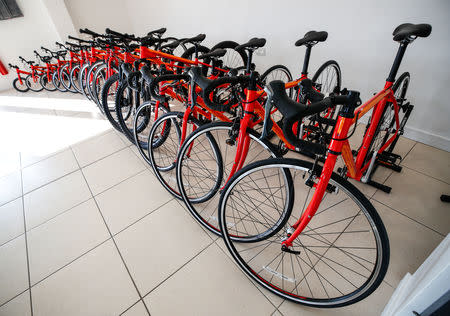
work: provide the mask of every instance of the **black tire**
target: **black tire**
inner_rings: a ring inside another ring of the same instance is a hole
[[[103,60],[101,60],[96,62],[89,68],[88,74],[88,78],[92,78],[92,79],[87,86],[87,92],[88,92],[91,99],[92,100],[96,103],[97,103],[97,101],[94,97],[93,91],[96,87],[95,76],[96,70],[103,65],[107,66]]]
[[[92,95],[94,102],[96,102],[103,114],[103,109],[101,99],[101,92],[105,83],[107,79],[106,78],[107,64],[102,64],[104,65],[99,66],[94,74],[94,82],[95,82],[92,88]],[[115,69],[114,73],[117,73],[117,69]]]
[[[289,70],[286,66],[282,65],[274,65],[265,71],[260,77],[261,83],[264,86],[270,82],[274,80],[281,80],[286,83],[289,82],[293,81],[292,76]],[[294,88],[290,88],[287,92],[288,96],[293,99],[294,93]]]
[[[89,100],[91,100],[90,94],[89,93],[87,89],[88,89],[89,82],[89,78],[88,74],[90,66],[89,64],[86,64],[81,67],[81,68],[79,76],[79,87],[83,95]]]
[[[123,134],[128,138],[131,143],[135,144],[134,135],[134,130],[133,126],[135,117],[134,117],[137,109],[143,101],[140,93],[130,88],[127,81],[123,81],[119,86],[116,93],[115,108],[115,112],[117,119],[117,121]],[[145,115],[140,122],[136,129],[138,133],[148,125],[149,121]]]
[[[157,119],[153,124],[149,135],[148,144],[148,155],[152,169],[160,182],[166,190],[176,198],[181,199],[176,182],[175,170],[177,157],[180,146],[183,116],[183,112],[170,112]],[[201,123],[192,117],[188,117],[188,122],[187,131],[188,135],[193,129],[198,127]],[[162,135],[164,135],[164,143],[159,141]],[[166,132],[168,129],[169,131],[167,136]]]
[[[102,88],[101,96],[102,102],[101,102],[104,114],[113,127],[118,131],[122,132],[116,117],[115,108],[115,102],[117,90],[119,83],[119,75],[120,74],[116,73],[107,80]]]
[[[54,85],[53,80],[48,80],[47,76],[45,73],[44,75],[40,77],[40,83],[43,88],[48,91],[52,92],[57,90],[56,86]]]
[[[40,76],[36,75],[34,76],[37,77],[36,81],[34,81],[31,74],[25,78],[26,85],[31,91],[38,92],[39,92],[43,90],[43,87],[40,82]]]
[[[241,67],[245,67],[247,62],[247,55],[244,49],[236,50],[235,49],[239,44],[233,41],[223,41],[218,43],[211,48],[211,51],[218,49],[224,49],[228,52],[220,59],[223,61],[223,66],[228,68],[233,69]]]
[[[19,92],[25,93],[25,92],[29,91],[29,89],[27,85],[26,86],[25,78],[21,77],[20,76],[22,83],[21,85],[18,77],[14,79],[12,84],[15,90]]]
[[[252,280],[273,293],[293,302],[314,307],[326,308],[346,306],[357,302],[367,297],[380,285],[387,271],[390,253],[388,236],[380,217],[371,203],[360,191],[345,179],[333,173],[329,183],[337,189],[336,193],[328,193],[329,199],[324,202],[324,197],[319,208],[303,232],[299,235],[290,249],[297,252],[286,252],[281,249],[281,241],[292,233],[290,228],[304,212],[296,208],[305,207],[310,195],[306,195],[304,202],[296,200],[295,214],[287,222],[278,217],[270,218],[264,213],[265,221],[255,222],[260,217],[257,206],[246,215],[247,209],[232,200],[239,196],[239,189],[252,190],[252,179],[275,172],[282,174],[288,169],[294,181],[294,194],[298,194],[297,186],[306,186],[302,174],[307,176],[314,163],[295,159],[269,159],[256,162],[245,167],[233,176],[223,190],[219,204],[219,220],[225,243],[232,256],[239,266]],[[257,195],[251,197],[257,202],[260,195],[263,200],[270,191],[256,191]],[[249,223],[247,228],[251,229],[251,234],[241,228],[247,220],[253,220],[254,228]],[[263,240],[252,231],[260,228],[266,236]],[[236,213],[227,209],[235,205],[244,212]],[[367,230],[359,230],[355,226],[359,227],[363,224],[367,225]],[[347,205],[352,202],[357,206],[356,210]],[[376,247],[366,247],[371,240]],[[346,274],[340,274],[336,269],[343,269]],[[247,234],[254,241],[244,240]],[[341,194],[347,198],[343,200],[337,198]],[[345,242],[358,246],[347,247]],[[342,216],[344,220],[337,220],[335,216]],[[347,235],[351,233],[356,234],[357,238]],[[291,188],[285,187],[286,192],[291,192]],[[323,231],[327,226],[332,232]],[[325,276],[325,272],[331,275],[331,279]],[[266,256],[274,259],[265,259],[260,256]],[[288,217],[292,213],[282,212]],[[372,238],[367,239],[368,231]],[[282,227],[278,223],[285,221]],[[342,233],[336,232],[341,227]],[[271,225],[272,220],[277,222]]]
[[[213,122],[202,126],[188,136],[182,146],[178,154],[176,168],[177,166],[176,178],[179,192],[193,217],[203,226],[215,234],[220,235],[220,230],[218,226],[217,213],[217,207],[220,195],[219,190],[225,183],[229,177],[236,154],[236,149],[237,145],[228,145],[225,141],[232,129],[232,123],[226,122]],[[249,128],[248,133],[250,136],[248,154],[244,163],[247,164],[257,160],[278,156],[276,150],[272,144],[265,139],[260,140],[260,134]],[[219,166],[217,169],[210,169],[210,165]],[[211,142],[212,138],[216,142]]]
[[[72,87],[79,93],[81,94],[82,93],[79,83],[80,65],[76,65],[71,69],[70,74],[70,79]]]
[[[184,53],[179,57],[192,60],[196,59],[195,58],[195,47],[193,46],[184,51]],[[210,51],[210,49],[204,46],[200,45],[198,45],[198,54],[201,55],[202,53],[206,53]],[[184,67],[186,66],[184,63],[178,62],[177,65],[178,66],[176,72],[178,74],[180,74],[184,72]],[[207,73],[209,67],[205,66],[202,66],[203,72]],[[206,59],[201,62],[203,62],[208,64],[210,61]]]
[[[154,115],[156,108],[156,101],[146,101],[137,109],[135,117],[133,127],[134,135],[134,142],[137,147],[139,152],[145,161],[150,165],[150,160],[148,156],[148,140],[151,128],[152,123],[155,119],[152,119],[152,114]],[[159,103],[158,110],[158,117],[165,114],[171,112],[168,104]],[[166,139],[169,133],[170,125],[162,134],[160,138],[156,142],[151,145],[157,147],[161,145]],[[138,119],[138,118],[142,116],[148,116],[148,123],[145,129],[142,129],[141,124]]]
[[[70,79],[70,75],[69,66],[70,66],[67,62],[66,64],[62,66],[60,70],[59,77],[61,83],[66,90],[73,93],[76,93],[76,91],[72,86]]]
[[[57,90],[61,92],[66,92],[68,91],[62,84],[59,79],[59,72],[55,71],[52,76],[52,81]]]

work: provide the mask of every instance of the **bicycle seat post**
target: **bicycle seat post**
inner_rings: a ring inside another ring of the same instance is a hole
[[[250,74],[252,59],[253,53],[253,49],[249,49],[251,48],[247,49],[248,55],[246,69],[246,73],[249,74]]]
[[[395,58],[388,77],[386,80],[389,82],[393,83],[397,74],[400,65],[406,50],[407,46],[409,43],[409,41],[405,40],[401,42]]]
[[[308,72],[308,68],[309,64],[310,56],[312,48],[312,45],[308,44],[307,46],[306,44],[306,49],[303,66],[301,74],[302,76],[306,76]]]

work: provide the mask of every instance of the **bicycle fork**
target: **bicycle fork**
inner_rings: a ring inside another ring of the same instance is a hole
[[[344,144],[347,140],[346,139],[349,129],[352,124],[352,118],[346,117],[340,115],[337,122],[336,127],[333,133],[332,140],[328,148],[328,152],[318,183],[314,185],[315,187],[315,192],[304,213],[291,228],[292,231],[288,232],[287,237],[282,243],[281,249],[286,252],[293,253],[298,253],[288,248],[292,246],[294,241],[302,232],[309,223],[319,207],[326,190],[337,160],[337,158],[341,153]]]

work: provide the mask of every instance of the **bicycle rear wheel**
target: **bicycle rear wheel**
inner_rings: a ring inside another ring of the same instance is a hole
[[[293,159],[269,159],[251,164],[236,173],[223,190],[219,204],[219,220],[226,246],[242,270],[256,282],[268,290],[290,301],[315,307],[338,307],[355,303],[365,298],[379,286],[385,276],[389,261],[389,241],[382,221],[374,208],[364,195],[345,179],[333,173],[329,183],[330,192],[326,192],[316,213],[300,235],[295,239],[290,253],[282,250],[281,243],[293,232],[292,225],[300,218],[312,197],[315,189],[304,180],[309,175],[313,166],[310,162]],[[291,176],[292,182],[285,180],[287,173]],[[295,198],[295,206],[290,206],[291,200]]]
[[[28,75],[25,80],[25,82],[28,88],[33,91],[35,92],[39,92],[43,90],[43,87],[40,82],[40,76],[36,75],[35,75],[34,79],[32,75]]]
[[[21,77],[22,84],[20,83],[19,78],[15,78],[13,81],[13,86],[16,91],[21,92],[25,92],[29,91],[29,89],[27,85],[26,86],[25,78]]]
[[[377,153],[392,136],[396,132],[395,111],[393,103],[387,101],[381,117],[379,121],[375,132],[368,150],[366,156],[363,166],[373,159],[376,159]],[[397,79],[392,88],[394,92],[394,95],[397,100],[399,108],[399,122],[402,127],[407,123],[402,121],[409,117],[402,115],[400,118],[400,115],[405,113],[407,109],[404,106],[404,102],[409,84],[410,80],[410,74],[406,71]],[[370,125],[370,121],[366,128],[366,133]],[[390,148],[391,152],[394,148]]]
[[[46,90],[51,92],[56,90],[57,89],[52,80],[48,80],[48,78],[46,74],[44,74],[44,75],[40,77],[40,83],[42,87]]]

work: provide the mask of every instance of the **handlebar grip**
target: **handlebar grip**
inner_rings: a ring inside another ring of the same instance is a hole
[[[122,38],[131,39],[135,39],[135,36],[133,35],[126,34],[126,33],[124,34],[114,31],[108,28],[106,28],[105,32],[108,34],[116,36]]]
[[[215,89],[222,85],[227,84],[233,85],[238,84],[247,83],[251,80],[249,76],[241,76],[239,77],[223,77],[212,81],[203,91],[202,96],[203,100],[207,106],[213,110],[218,111],[227,111],[230,109],[230,105],[219,104],[214,102],[210,99],[210,96],[214,89]]]
[[[150,69],[147,65],[143,65],[145,66],[141,67],[140,71],[143,78],[147,83],[148,84],[150,85],[153,79],[153,77],[151,73]]]
[[[101,35],[86,28],[84,29],[80,29],[79,32],[83,34],[83,33],[86,34],[96,37],[100,37]]]
[[[189,76],[182,74],[177,75],[175,74],[169,74],[167,75],[161,75],[156,77],[151,80],[149,87],[150,92],[153,98],[159,101],[164,102],[165,102],[165,97],[159,94],[159,89],[158,84],[163,81],[180,80],[185,80],[185,81],[189,80]]]

